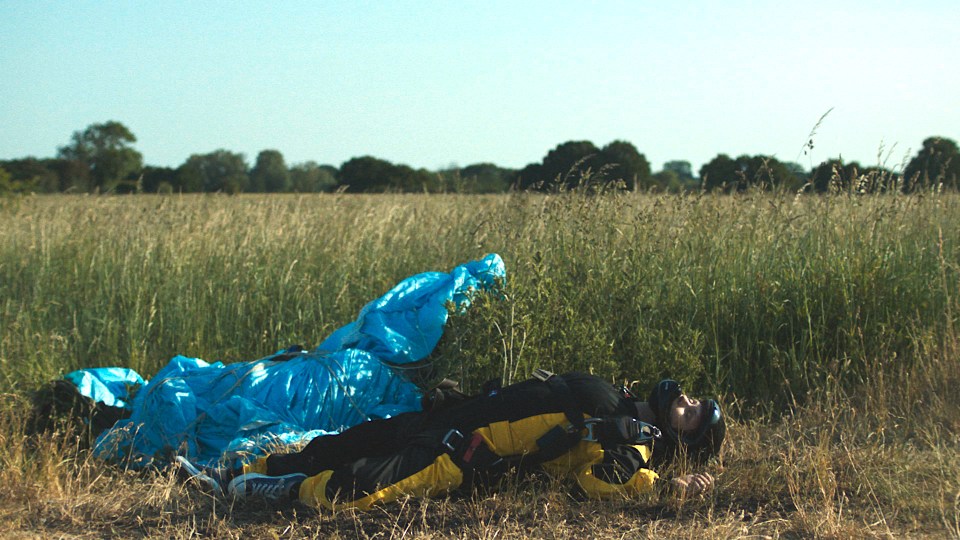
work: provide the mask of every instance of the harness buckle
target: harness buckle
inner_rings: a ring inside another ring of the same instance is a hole
[[[501,457],[488,448],[483,437],[478,433],[474,432],[468,437],[456,429],[450,429],[442,439],[441,446],[446,449],[456,465],[465,471],[475,471],[502,472],[509,464]]]
[[[457,429],[452,429],[445,434],[441,442],[441,445],[446,448],[452,453],[456,452],[456,448],[465,438],[463,434]]]
[[[544,369],[538,368],[532,372],[532,377],[543,382],[545,382],[555,375],[554,373]]]
[[[606,419],[602,418],[588,418],[583,421],[587,432],[582,440],[594,442],[645,443],[651,440],[662,438],[661,431],[655,426],[638,420],[634,418]]]
[[[584,420],[584,424],[588,433],[583,437],[583,440],[593,442],[599,442],[597,434],[595,431],[595,427],[596,427],[604,421],[599,418],[589,418]]]

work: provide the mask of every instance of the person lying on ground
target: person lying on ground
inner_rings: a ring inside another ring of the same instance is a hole
[[[718,454],[725,434],[725,420],[717,400],[695,400],[683,393],[678,383],[668,379],[656,384],[645,402],[595,376],[576,372],[557,376],[539,369],[532,379],[500,388],[487,388],[480,396],[446,401],[443,405],[359,424],[339,434],[316,437],[299,452],[267,455],[232,471],[230,467],[211,469],[197,467],[181,456],[176,459],[185,473],[214,489],[237,498],[258,497],[275,500],[294,500],[331,509],[350,508],[366,509],[407,496],[436,496],[477,486],[492,487],[505,478],[538,469],[554,476],[573,475],[584,494],[591,498],[635,497],[653,490],[660,476],[653,470],[683,454],[698,464]],[[694,473],[659,482],[682,498],[711,490],[715,479],[708,473]]]

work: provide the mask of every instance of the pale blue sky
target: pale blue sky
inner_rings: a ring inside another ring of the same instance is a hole
[[[75,131],[106,120],[120,120],[139,137],[135,146],[151,165],[178,166],[191,155],[223,148],[244,153],[251,164],[262,149],[279,149],[290,164],[310,160],[336,165],[362,154],[429,169],[482,162],[517,168],[539,160],[561,141],[588,139],[601,146],[617,138],[633,142],[658,171],[667,160],[688,159],[696,169],[717,154],[768,154],[809,167],[834,156],[876,165],[881,148],[893,169],[933,134],[960,140],[960,0],[775,2],[771,1],[661,2],[388,1],[180,2],[0,0],[0,159],[53,156]],[[815,135],[813,152],[804,156],[802,147],[815,123],[832,108]]]

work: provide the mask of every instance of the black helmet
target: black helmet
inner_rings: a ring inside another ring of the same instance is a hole
[[[684,446],[691,456],[698,460],[704,460],[718,453],[725,435],[725,421],[719,404],[716,400],[708,399],[703,401],[706,408],[704,419],[695,431],[680,435],[670,424],[668,416],[670,406],[683,392],[678,382],[671,379],[665,379],[658,383],[651,392],[648,402],[657,419],[657,424],[663,435],[663,441],[674,447]]]

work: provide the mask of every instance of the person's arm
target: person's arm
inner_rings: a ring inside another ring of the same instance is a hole
[[[611,498],[634,497],[651,491],[658,477],[655,472],[647,468],[644,446],[620,445],[614,448],[605,450],[597,450],[598,459],[580,468],[576,473],[577,481],[588,497],[595,498]]]
[[[597,451],[597,459],[577,471],[576,476],[581,487],[588,496],[594,498],[635,497],[653,490],[655,486],[664,493],[682,500],[708,492],[714,487],[715,479],[707,472],[688,474],[657,482],[659,475],[648,468],[645,447],[621,445],[611,449]]]

